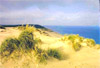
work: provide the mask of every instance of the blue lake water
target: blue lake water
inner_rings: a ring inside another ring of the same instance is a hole
[[[84,38],[89,38],[94,39],[97,44],[100,44],[100,27],[98,26],[45,26],[45,27],[50,29],[54,31],[64,35],[65,34],[79,34],[81,36],[86,37]]]

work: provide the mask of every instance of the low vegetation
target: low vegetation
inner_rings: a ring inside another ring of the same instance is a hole
[[[36,61],[39,63],[48,63],[46,62],[48,58],[47,52],[44,50],[43,50],[40,48],[36,46],[34,52],[35,50],[35,54],[34,54],[36,58]]]
[[[23,26],[18,26],[17,28],[21,30],[24,30],[26,27],[22,25]]]
[[[29,55],[30,53],[31,58],[33,54],[31,54],[32,50],[34,53],[34,57],[35,57],[37,62],[40,63],[46,63],[47,59],[49,59],[51,57],[61,60],[62,56],[62,54],[56,49],[51,49],[47,50],[47,51],[40,48],[39,47],[38,45],[42,44],[42,41],[38,38],[34,38],[34,34],[33,33],[35,30],[35,28],[28,25],[27,24],[25,28],[19,36],[18,38],[8,38],[2,43],[0,49],[0,53],[3,60],[4,57],[8,57],[13,56],[13,57],[15,61],[15,56],[20,57],[23,55],[24,54],[25,54]],[[22,55],[20,56],[20,52]]]
[[[22,48],[29,49],[29,48],[33,48],[34,46],[34,44],[33,33],[27,30],[25,30],[19,35],[18,39],[20,42],[19,46]]]
[[[32,26],[27,25],[25,26],[18,26],[17,28],[21,30],[22,31],[18,38],[8,38],[3,41],[0,48],[0,58],[6,62],[8,61],[6,60],[10,60],[10,58],[16,62],[15,60],[23,59],[23,55],[24,57],[24,61],[26,61],[21,63],[23,64],[21,68],[26,68],[24,67],[28,68],[32,67],[31,64],[33,64],[35,61],[37,65],[40,63],[47,64],[47,60],[50,59],[54,58],[60,60],[65,59],[70,56],[68,55],[63,55],[63,54],[60,50],[62,49],[51,49],[53,48],[45,50],[41,49],[41,45],[40,47],[39,45],[43,44],[42,39],[41,39],[34,35],[36,33],[34,33],[36,29],[36,28]],[[78,34],[76,35],[67,35],[63,36],[60,40],[60,42],[62,42],[67,43],[65,42],[72,43],[68,45],[71,46],[72,46],[72,47],[75,51],[79,51],[84,45],[91,47],[93,47],[97,49],[100,49],[100,45],[95,43],[96,42],[92,39],[84,38],[80,36]],[[38,28],[40,28],[39,26]]]
[[[0,48],[0,52],[2,56],[9,56],[14,50],[18,48],[19,42],[16,38],[9,38],[7,39],[2,43]]]
[[[0,25],[0,29],[5,29],[5,27]]]
[[[84,44],[85,42],[86,46],[93,47],[95,45],[95,41],[93,39],[89,39],[85,38],[82,37],[77,34],[78,35],[66,35],[60,39],[60,40],[64,42],[71,41],[73,49],[76,51],[80,50],[81,47],[85,45],[82,45],[82,42]]]
[[[48,56],[53,57],[60,60],[63,58],[61,52],[59,50],[55,49],[48,49],[47,52]]]
[[[86,45],[91,47],[97,44],[95,42],[93,39],[87,39],[89,38],[85,39],[84,38],[83,42],[88,44]]]

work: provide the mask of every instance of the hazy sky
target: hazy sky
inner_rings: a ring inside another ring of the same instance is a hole
[[[99,0],[0,0],[0,24],[32,24],[49,25],[67,25],[71,26],[82,25],[80,26],[89,25],[99,25]]]

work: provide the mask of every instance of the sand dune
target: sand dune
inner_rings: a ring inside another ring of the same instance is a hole
[[[69,42],[71,41],[69,41],[65,43],[63,41],[59,41],[59,39],[63,36],[54,32],[50,32],[44,31],[48,34],[46,35],[45,33],[41,33],[37,31],[33,33],[35,34],[34,35],[42,40],[43,43],[39,46],[43,49],[53,48],[57,48],[63,51],[61,52],[64,53],[66,55],[66,59],[62,60],[52,59],[53,60],[48,60],[46,65],[42,64],[39,64],[38,68],[100,68],[100,49],[90,48],[92,47],[84,46],[83,49],[82,47],[80,51],[75,52],[72,47],[72,44]],[[7,29],[3,32],[0,32],[0,43],[1,45],[2,41],[8,37],[18,37],[18,36],[21,32],[21,31],[15,28],[11,28],[11,27],[9,28],[5,28]],[[9,68],[13,67],[13,66],[17,64],[9,60],[8,62],[4,64],[0,63],[0,67],[1,66],[0,68]],[[27,58],[26,60],[24,56],[23,59],[16,61],[20,64],[25,61],[27,61]],[[36,64],[34,62],[32,63],[31,64],[31,68],[36,68]],[[15,68],[19,68],[21,67],[17,67]]]

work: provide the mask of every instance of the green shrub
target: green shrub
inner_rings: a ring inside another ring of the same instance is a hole
[[[10,55],[18,46],[19,45],[19,41],[17,39],[9,38],[5,40],[1,45],[0,49],[1,55],[6,56]]]
[[[84,38],[80,36],[78,34],[76,35],[66,35],[62,38],[61,39],[62,41],[66,41],[70,40],[72,43],[72,48],[76,51],[80,50],[81,46],[80,43],[83,42]]]
[[[34,46],[34,44],[33,33],[27,30],[24,30],[19,36],[19,38],[18,38],[20,42],[20,47],[27,49],[29,48],[33,48]]]
[[[47,52],[48,56],[53,57],[60,60],[62,59],[62,55],[59,50],[55,49],[48,49]]]
[[[74,43],[73,46],[74,50],[76,51],[80,50],[81,46],[79,43]]]
[[[25,26],[18,26],[18,29],[23,30],[25,29]]]
[[[96,44],[94,40],[92,39],[87,39],[89,38],[85,39],[84,40],[83,42],[87,43],[87,45],[91,47],[95,45]]]
[[[78,34],[76,35],[70,35],[69,34],[68,39],[72,41],[73,47],[75,51],[76,51],[80,50],[81,46],[80,44],[83,40],[84,38],[79,36]]]
[[[72,43],[77,42],[82,42],[84,38],[80,36],[78,34],[76,35],[63,35],[65,36],[61,38],[61,41],[66,41],[70,40]]]
[[[76,35],[70,35],[69,34],[68,39],[71,40],[72,42],[82,42],[84,38],[78,35],[78,34]],[[76,40],[77,38],[77,41]]]
[[[5,29],[5,27],[0,25],[1,30],[2,29]]]
[[[70,39],[73,43],[75,39],[75,35],[69,35],[68,37],[69,41]]]
[[[25,28],[27,30],[31,32],[33,32],[37,29],[34,28],[36,27],[30,26],[27,24]]]
[[[37,59],[38,62],[41,63],[46,63],[46,62],[48,58],[48,56],[45,50],[43,50],[37,47],[35,47],[35,55]]]

